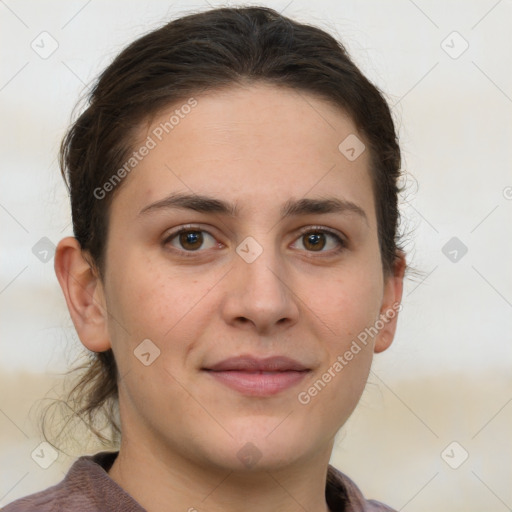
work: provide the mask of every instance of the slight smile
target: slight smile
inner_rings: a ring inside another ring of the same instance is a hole
[[[312,369],[286,356],[277,356],[260,359],[250,356],[242,356],[226,359],[209,367],[201,368],[217,381],[245,395],[252,396],[269,396],[274,395],[301,382]]]

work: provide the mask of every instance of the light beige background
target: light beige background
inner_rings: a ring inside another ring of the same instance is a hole
[[[261,2],[299,20],[317,24],[342,40],[364,72],[388,94],[400,131],[408,180],[402,208],[410,262],[424,274],[407,281],[397,336],[391,349],[376,357],[371,378],[358,408],[338,436],[332,462],[354,479],[366,493],[407,512],[500,512],[512,509],[512,271],[512,204],[511,139],[512,89],[512,2],[491,0],[456,1],[366,0],[324,1],[289,0]],[[203,2],[40,1],[0,0],[0,67],[1,149],[0,225],[1,247],[0,290],[0,506],[60,481],[74,458],[63,454],[47,469],[40,468],[30,456],[42,440],[36,429],[39,400],[49,394],[80,349],[53,271],[53,260],[41,262],[31,250],[45,236],[54,244],[71,231],[68,201],[55,158],[73,107],[90,82],[130,40],[172,17],[208,6]],[[30,46],[46,30],[59,45],[55,52],[44,60]],[[463,242],[469,251],[454,263],[441,250],[453,236]],[[444,458],[440,454],[454,441],[460,444]],[[446,462],[455,465],[466,451],[469,458],[454,470]]]

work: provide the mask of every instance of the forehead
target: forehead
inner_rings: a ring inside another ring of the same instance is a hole
[[[308,93],[264,84],[239,86],[187,98],[159,112],[148,126],[141,127],[134,148],[151,147],[126,178],[118,199],[114,200],[113,208],[125,206],[139,209],[174,192],[214,196],[237,202],[240,214],[251,214],[262,209],[268,212],[274,204],[277,212],[288,199],[336,194],[339,198],[359,204],[372,217],[373,201],[369,167],[369,153],[364,148],[363,140],[349,116],[342,110]],[[346,157],[346,142],[359,144],[355,149],[360,154],[356,159]]]

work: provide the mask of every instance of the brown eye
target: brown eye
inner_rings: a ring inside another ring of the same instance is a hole
[[[203,237],[201,231],[191,231],[187,232],[179,233],[179,242],[181,246],[185,249],[192,250],[196,250],[200,248],[203,243]]]
[[[309,252],[318,252],[324,253],[335,252],[343,250],[346,246],[344,239],[335,233],[332,232],[325,229],[313,229],[309,228],[309,230],[304,230],[298,240],[301,241],[304,249]]]
[[[325,246],[326,242],[325,241],[325,233],[311,233],[303,236],[304,246],[309,250],[317,251],[318,250],[322,250]]]
[[[216,246],[216,242],[215,238],[204,230],[193,229],[187,228],[189,229],[182,229],[176,233],[170,235],[164,242],[165,245],[170,245],[179,250],[190,252],[199,251],[199,249],[207,249]]]

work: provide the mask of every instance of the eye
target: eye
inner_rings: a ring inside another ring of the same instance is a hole
[[[219,247],[220,243],[208,232],[198,227],[190,226],[183,226],[170,234],[164,239],[163,243],[164,247],[169,245],[180,252],[190,255],[195,252],[201,252],[200,249],[210,249],[215,247]],[[346,242],[340,235],[326,228],[318,227],[308,227],[301,230],[301,234],[298,240],[306,251],[326,253],[330,252],[337,253],[346,248]]]
[[[347,246],[343,238],[334,232],[325,228],[308,227],[303,230],[298,240],[308,252],[330,252],[332,249],[335,253],[342,250]],[[323,250],[326,246],[328,250]]]
[[[163,243],[165,245],[170,245],[176,248],[176,249],[188,252],[196,252],[200,249],[208,249],[219,245],[214,237],[206,231],[198,228],[184,227],[166,237]]]

